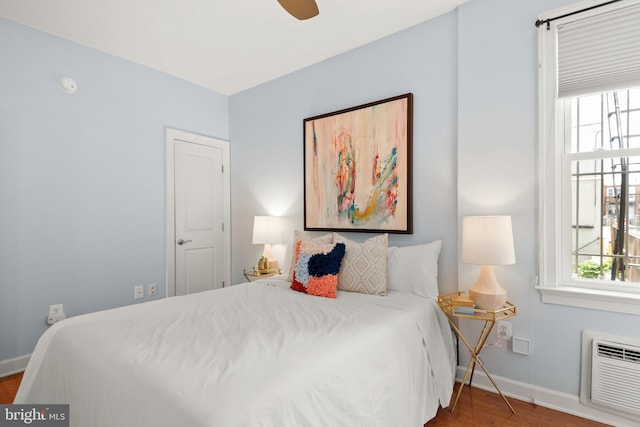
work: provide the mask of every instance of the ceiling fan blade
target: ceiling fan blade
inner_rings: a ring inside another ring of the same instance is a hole
[[[315,0],[278,0],[281,6],[290,14],[296,18],[300,20],[305,20],[313,17],[319,15],[319,10]]]

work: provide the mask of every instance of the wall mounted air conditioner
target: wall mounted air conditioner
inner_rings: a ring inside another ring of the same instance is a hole
[[[580,398],[581,403],[636,420],[640,422],[640,339],[615,336],[584,330],[582,336],[581,393]]]

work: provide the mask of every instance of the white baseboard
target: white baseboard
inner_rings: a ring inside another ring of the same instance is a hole
[[[537,405],[598,422],[619,427],[638,427],[638,422],[581,404],[578,396],[505,378],[495,375],[491,375],[505,396],[532,403]],[[479,369],[475,369],[472,386],[498,394],[487,376]],[[466,370],[466,366],[457,366],[456,380],[460,383]]]
[[[16,358],[0,361],[0,378],[18,373],[24,371],[30,359],[30,355],[25,355]]]

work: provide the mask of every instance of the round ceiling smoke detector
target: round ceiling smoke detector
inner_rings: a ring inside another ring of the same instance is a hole
[[[75,81],[70,77],[66,76],[61,76],[58,81],[58,85],[61,91],[68,94],[72,94],[76,92],[77,90],[77,85]]]

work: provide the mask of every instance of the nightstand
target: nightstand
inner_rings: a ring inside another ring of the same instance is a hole
[[[281,274],[279,269],[274,269],[264,273],[261,273],[256,270],[252,269],[253,270],[244,270],[243,273],[246,279],[250,282],[251,282],[264,278],[266,278],[274,276],[278,274]]]
[[[473,376],[473,372],[476,364],[480,366],[511,411],[515,414],[515,411],[497,385],[483,364],[479,356],[485,343],[497,321],[511,317],[516,316],[516,306],[507,302],[503,308],[492,310],[484,310],[475,308],[468,314],[456,312],[454,304],[452,300],[454,296],[466,295],[464,292],[455,292],[438,296],[438,304],[444,313],[455,332],[470,352],[471,358],[453,403],[450,410],[453,412],[457,403],[464,385],[471,371],[471,376],[469,382],[470,387]],[[484,326],[475,346],[476,347],[472,347],[454,322],[454,318],[465,318],[484,322]]]

